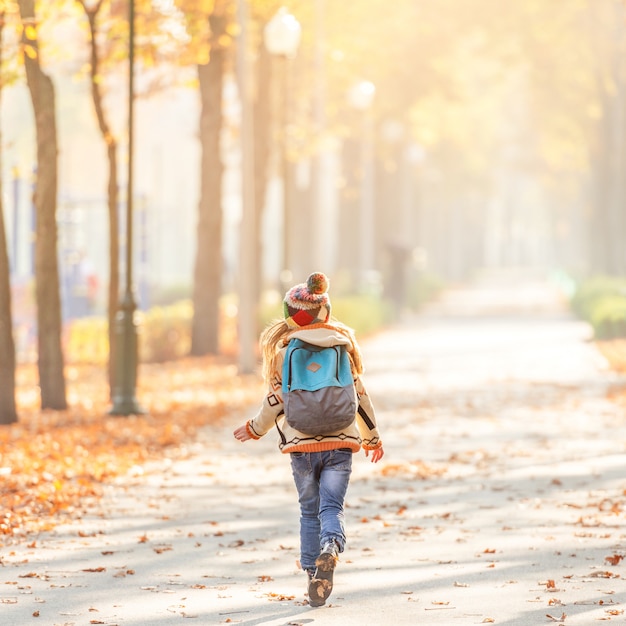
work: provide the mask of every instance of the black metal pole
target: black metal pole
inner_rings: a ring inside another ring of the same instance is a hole
[[[129,78],[128,101],[128,178],[127,185],[125,290],[116,315],[115,334],[116,345],[114,371],[114,381],[112,397],[113,405],[110,415],[130,415],[144,412],[138,404],[135,394],[138,364],[138,351],[137,328],[135,318],[136,305],[133,290],[133,184],[134,112],[134,53],[135,13],[134,0],[129,0]]]
[[[133,258],[132,254],[133,242],[132,232],[133,228],[133,166],[134,144],[134,43],[135,27],[134,0],[129,0],[129,73],[128,96],[128,167],[127,190],[126,233],[126,279],[125,288],[126,294],[132,294],[132,278]]]

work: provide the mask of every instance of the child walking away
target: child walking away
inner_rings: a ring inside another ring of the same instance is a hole
[[[300,563],[308,578],[308,596],[310,606],[323,606],[332,592],[334,568],[345,546],[344,503],[352,466],[352,455],[362,448],[375,464],[384,453],[376,423],[373,407],[361,379],[363,368],[360,349],[352,330],[331,316],[331,305],[328,293],[329,281],[323,273],[313,273],[306,282],[292,287],[284,297],[284,318],[271,323],[261,335],[264,379],[268,382],[268,392],[257,415],[234,431],[234,436],[241,442],[262,437],[274,427],[278,430],[280,451],[289,455],[300,506]]]

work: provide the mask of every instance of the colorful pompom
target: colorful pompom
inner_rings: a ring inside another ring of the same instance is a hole
[[[317,272],[310,275],[307,280],[307,287],[310,293],[315,294],[322,294],[326,292],[329,287],[329,283],[328,279],[324,273]]]

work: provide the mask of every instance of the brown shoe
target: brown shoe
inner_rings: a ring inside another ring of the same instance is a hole
[[[329,584],[328,580],[316,578],[313,576],[309,578],[308,593],[308,601],[310,606],[315,607],[319,607],[324,605],[332,589],[332,580]]]
[[[333,575],[338,559],[338,548],[334,540],[325,544],[320,555],[316,560],[316,571],[310,579],[308,588],[309,602],[310,606],[323,606],[333,590]]]

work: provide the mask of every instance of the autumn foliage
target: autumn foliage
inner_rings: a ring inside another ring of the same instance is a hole
[[[147,412],[143,415],[122,417],[108,415],[110,405],[104,366],[80,364],[67,367],[69,410],[57,412],[40,410],[36,366],[22,364],[17,371],[17,395],[20,408],[20,423],[0,428],[0,545],[9,542],[12,536],[25,536],[48,529],[65,520],[78,518],[101,497],[105,485],[133,471],[142,471],[143,464],[167,457],[186,455],[185,444],[193,440],[200,429],[220,424],[230,414],[243,412],[262,395],[262,383],[258,376],[239,376],[232,357],[183,358],[165,363],[142,364],[136,396]],[[598,342],[598,346],[614,370],[626,372],[623,341]],[[416,461],[410,468],[410,473],[420,479],[442,474],[446,470]],[[613,400],[626,404],[626,391],[619,389],[612,391]],[[394,475],[401,467],[391,464],[383,470],[384,475]]]
[[[142,464],[169,455],[185,455],[185,442],[191,440],[201,428],[220,423],[230,412],[239,411],[259,397],[261,385],[257,376],[241,377],[231,359],[209,357],[142,366],[137,396],[146,411],[144,415],[121,417],[107,415],[110,408],[106,375],[103,367],[83,365],[66,368],[70,406],[67,411],[40,411],[36,366],[24,365],[18,368],[18,402],[20,406],[20,423],[0,429],[0,545],[14,535],[26,535],[51,528],[56,524],[70,518],[77,518],[101,496],[103,485],[131,471],[141,471]]]

